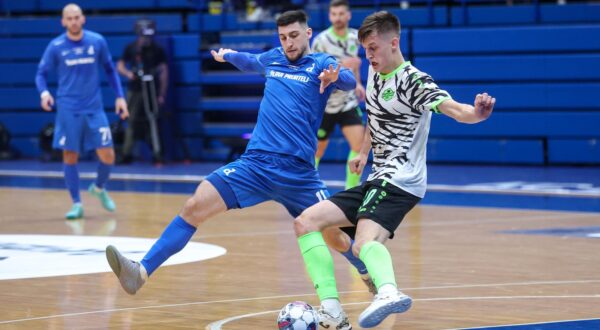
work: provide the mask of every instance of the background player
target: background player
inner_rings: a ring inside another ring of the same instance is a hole
[[[246,151],[239,159],[214,171],[199,185],[194,195],[186,201],[180,213],[175,217],[140,263],[124,258],[114,246],[108,246],[106,251],[108,262],[128,294],[135,294],[158,267],[171,256],[181,250],[193,236],[198,226],[215,215],[234,208],[245,208],[269,200],[273,200],[283,204],[292,216],[298,216],[304,209],[328,197],[326,186],[320,179],[314,164],[314,155],[316,147],[316,132],[321,121],[326,101],[333,89],[351,90],[355,88],[356,82],[350,70],[340,68],[333,57],[320,53],[312,54],[308,43],[313,31],[308,27],[306,14],[302,11],[289,11],[282,14],[277,20],[279,38],[282,46],[258,55],[224,49],[212,52],[214,59],[220,62],[230,62],[242,71],[258,72],[265,75],[266,82],[256,125]]]
[[[322,315],[344,315],[339,301],[334,274],[333,260],[319,230],[332,226],[357,226],[356,241],[352,250],[365,264],[377,288],[377,294],[373,302],[359,317],[359,325],[365,328],[374,327],[391,313],[402,313],[410,308],[412,299],[397,290],[391,256],[384,244],[391,237],[405,216],[424,196],[426,188],[426,146],[432,112],[440,112],[462,123],[475,123],[486,120],[491,114],[496,100],[485,93],[477,95],[473,106],[455,102],[446,91],[440,89],[429,75],[420,71],[404,59],[400,50],[400,23],[396,16],[387,12],[377,12],[367,17],[359,30],[359,37],[370,63],[367,93],[368,130],[358,157],[351,161],[351,170],[361,174],[372,146],[373,152],[373,170],[367,181],[360,186],[339,193],[307,209],[295,221],[295,229],[306,266],[321,301],[323,309]]]
[[[352,70],[357,81],[357,85],[354,91],[344,91],[338,90],[334,91],[328,100],[322,122],[317,135],[319,141],[315,157],[317,165],[324,154],[329,142],[329,138],[338,123],[341,127],[342,132],[349,144],[350,148],[347,161],[353,159],[359,151],[364,133],[364,128],[361,110],[359,106],[359,101],[364,101],[365,91],[360,79],[360,69],[361,61],[358,55],[359,44],[357,30],[348,27],[351,15],[348,0],[331,0],[329,7],[329,19],[332,24],[330,28],[318,34],[313,41],[312,49],[316,52],[323,52],[335,57],[340,64]],[[346,190],[360,184],[360,175],[351,172],[347,165],[346,172]]]
[[[51,41],[47,47],[39,64],[36,79],[36,85],[41,97],[41,107],[46,111],[51,111],[55,101],[48,89],[47,82],[47,75],[50,70],[56,70],[58,78],[58,86],[56,103],[57,109],[53,147],[63,150],[63,157],[65,182],[74,204],[65,216],[69,220],[83,217],[83,210],[79,190],[79,176],[77,165],[80,152],[95,149],[99,159],[96,181],[90,185],[88,191],[93,195],[99,198],[104,208],[110,211],[115,211],[115,204],[105,189],[115,157],[110,129],[101,98],[99,68],[103,68],[110,84],[117,97],[115,103],[115,111],[123,119],[127,118],[128,112],[122,89],[105,38],[99,34],[82,28],[86,20],[80,7],[74,4],[69,4],[63,8],[61,24],[67,31]]]

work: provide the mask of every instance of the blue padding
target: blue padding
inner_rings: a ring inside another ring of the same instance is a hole
[[[218,97],[213,98],[204,98],[201,102],[201,109],[205,111],[233,111],[231,110],[240,111],[258,111],[260,105],[261,97],[242,97],[238,98],[224,97]]]
[[[252,132],[254,128],[254,123],[248,123],[250,124],[242,123],[232,123],[230,124],[204,124],[203,128],[204,136],[209,137],[240,137],[244,135]]]
[[[180,15],[174,14],[165,14],[155,15],[146,15],[91,16],[86,17],[86,21],[85,28],[100,33],[128,33],[133,34],[134,25],[137,20],[142,17],[146,17],[154,20],[157,26],[157,30],[162,33],[169,32],[178,32],[182,31],[182,19]],[[23,35],[57,35],[64,32],[64,28],[61,25],[59,16],[49,18],[36,18],[0,19],[0,34]]]
[[[0,113],[0,122],[4,124],[8,129],[12,136],[25,136],[38,135],[44,126],[50,123],[54,123],[55,119],[55,113],[49,113],[41,110],[38,112],[16,113]]]
[[[600,138],[595,139],[550,139],[548,142],[548,155],[550,163],[600,163]]]
[[[490,83],[484,84],[451,84],[447,83],[440,86],[449,91],[454,99],[463,103],[472,103],[477,93],[487,92],[497,98],[496,109],[501,111],[506,110],[519,110],[528,109],[556,111],[565,110],[574,110],[578,109],[587,111],[594,110],[600,110],[600,107],[595,96],[600,90],[600,83],[516,83],[494,84]]]
[[[577,25],[573,26],[535,26],[529,27],[450,29],[413,29],[413,48],[414,54],[443,54],[511,52],[580,51],[600,51],[600,25]]]
[[[42,56],[44,51],[51,39],[49,38],[34,38],[18,39],[0,38],[0,60],[20,59],[19,60],[27,59],[39,61]]]
[[[492,81],[496,82],[505,81],[521,81],[580,80],[600,80],[600,54],[578,54],[576,55],[515,55],[493,56],[453,56],[415,57],[414,64],[420,69],[430,74],[437,82],[452,81]]]
[[[173,66],[173,77],[175,82],[178,83],[196,84],[200,82],[200,65],[199,61],[189,60],[175,62]]]
[[[221,33],[221,44],[235,44],[250,43],[265,44],[273,46],[279,46],[277,34],[273,31],[265,31],[243,32],[244,33],[237,32],[233,33],[231,32]]]
[[[328,146],[321,160],[324,161],[336,161],[343,162],[347,161],[348,155],[350,150],[349,146],[344,137],[332,137],[329,142]]]
[[[200,16],[197,14],[193,14],[188,16],[188,30],[191,32],[196,32],[201,29],[204,31],[210,31],[214,32],[219,31],[227,31],[234,30],[238,28],[237,23],[237,17],[233,14],[215,15],[203,14],[202,19],[202,24],[200,27]]]
[[[10,144],[12,149],[17,150],[21,157],[31,158],[40,156],[39,139],[37,135],[34,137],[20,137],[12,138]]]
[[[426,6],[421,8],[410,8],[405,10],[393,8],[382,8],[382,10],[386,10],[396,15],[400,20],[402,27],[422,26],[439,25],[446,25],[447,21],[446,8],[442,7],[434,7],[432,13]],[[363,9],[358,9],[354,8],[352,11],[352,18],[349,25],[356,28],[359,28],[366,17],[374,12],[373,8]]]
[[[174,99],[175,99],[176,108],[180,109],[193,110],[198,110],[200,106],[200,87],[192,87],[188,86],[186,87],[177,87],[175,90],[175,95]]]
[[[193,0],[154,0],[158,2],[158,7],[159,7],[167,9],[179,8],[188,9],[197,9],[197,8],[199,1]]]
[[[173,53],[176,58],[187,58],[191,57],[198,58],[200,53],[199,50],[200,43],[198,34],[183,34],[179,35],[173,35],[172,37]]]
[[[30,85],[35,89],[34,81],[37,70],[38,62],[30,62],[28,63],[0,63],[0,72],[3,72],[0,76],[0,85]],[[56,84],[57,80],[56,73],[51,71],[48,75],[47,80],[51,84]],[[101,70],[100,79],[101,83],[107,83],[106,76],[102,68]],[[125,77],[119,76],[123,82],[127,80]]]
[[[452,25],[488,25],[503,24],[507,25],[512,24],[531,24],[535,23],[536,17],[536,8],[532,5],[528,5],[508,6],[504,5],[502,6],[472,6],[466,7],[466,13],[463,7],[455,7],[451,8]]]
[[[32,12],[37,10],[38,6],[38,0],[14,0],[12,1],[4,1],[0,2],[0,10],[8,12]]]
[[[258,74],[250,73],[246,73],[235,71],[230,71],[216,72],[211,72],[202,74],[200,78],[200,82],[205,85],[230,85],[234,84],[238,85],[247,84],[264,84],[265,80],[264,76]]]
[[[435,137],[596,137],[600,138],[600,112],[573,112],[569,111],[559,112],[543,112],[495,112],[488,120],[474,125],[458,123],[453,119],[444,115],[433,115],[430,136]]]
[[[185,112],[183,113],[179,113],[177,117],[179,135],[180,134],[187,137],[192,136],[203,136],[203,116],[202,112]]]
[[[543,140],[532,140],[488,139],[444,139],[430,138],[427,147],[427,153],[428,161],[449,162],[497,163],[543,164],[544,160]]]
[[[541,23],[579,23],[577,22],[595,23],[600,22],[600,6],[596,3],[590,3],[588,4],[579,4],[557,5],[544,5],[540,6]]]
[[[76,3],[85,11],[89,11],[95,9],[149,9],[154,8],[155,0],[131,0],[127,1],[119,0],[80,0]],[[41,10],[60,10],[67,4],[73,2],[69,0],[39,0]]]
[[[42,111],[40,107],[40,97],[35,87],[30,87],[0,88],[0,112],[10,110],[19,110],[23,109],[32,110],[38,110]],[[105,108],[110,109],[114,109],[115,95],[111,88],[103,86],[102,91],[103,100]],[[55,96],[56,88],[50,86],[50,91]]]
[[[205,159],[203,148],[204,142],[205,141],[201,138],[185,138],[184,137],[183,142],[185,144],[190,157],[194,160]],[[183,158],[183,155],[180,156]]]

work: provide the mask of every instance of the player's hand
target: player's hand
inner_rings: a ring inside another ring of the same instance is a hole
[[[347,57],[349,58],[344,58],[344,59],[340,61],[340,64],[346,68],[350,69],[351,70],[359,70],[362,63],[361,59],[357,57]]]
[[[341,65],[339,65],[334,70],[333,65],[330,64],[329,69],[324,69],[322,73],[317,77],[321,80],[320,89],[320,93],[323,94],[326,88],[332,83],[333,83],[338,80]]]
[[[41,100],[41,106],[44,111],[52,111],[52,107],[54,104],[54,100],[51,94],[46,92],[42,95]]]
[[[357,83],[357,85],[355,89],[355,93],[359,101],[364,101],[366,98],[366,92],[364,87],[361,83]]]
[[[487,119],[491,114],[496,101],[496,99],[486,93],[481,94],[477,94],[474,103],[474,108],[475,114],[481,121]]]
[[[362,172],[367,162],[368,156],[361,153],[359,153],[359,154],[349,161],[348,165],[349,165],[350,172],[356,174],[362,174]]]
[[[228,53],[237,53],[237,51],[230,49],[228,49],[220,48],[218,52],[214,50],[211,50],[211,54],[216,61],[221,62],[226,62],[224,58],[224,55]]]
[[[116,99],[115,104],[115,113],[123,120],[128,118],[129,114],[127,104],[125,99],[121,97],[120,97]]]

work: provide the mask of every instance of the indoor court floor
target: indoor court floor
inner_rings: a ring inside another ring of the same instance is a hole
[[[0,329],[276,329],[277,312],[289,301],[302,300],[318,306],[318,300],[305,271],[291,225],[292,219],[281,205],[269,202],[244,210],[235,210],[218,216],[201,226],[188,246],[165,266],[157,270],[137,295],[129,296],[121,288],[104,259],[104,246],[114,244],[134,259],[139,259],[176,214],[199,180],[221,164],[169,165],[159,169],[143,164],[117,167],[109,187],[117,205],[116,213],[108,213],[84,191],[96,166],[92,163],[82,163],[82,192],[85,214],[84,220],[66,221],[62,216],[69,206],[68,194],[63,188],[59,163],[1,162],[0,170]],[[396,276],[400,288],[414,299],[413,308],[406,313],[390,316],[377,329],[460,329],[481,328],[508,329],[600,329],[600,167],[538,167],[448,166],[429,166],[430,191],[424,201],[409,214],[387,245],[394,259]],[[356,273],[340,255],[334,254],[340,298],[356,329],[358,316],[373,298]],[[340,190],[342,165],[324,164],[320,170],[332,191]]]

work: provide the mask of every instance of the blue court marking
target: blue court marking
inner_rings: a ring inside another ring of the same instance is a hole
[[[501,231],[500,233],[514,234],[537,235],[547,235],[565,237],[573,237],[596,238],[600,238],[600,226],[591,226],[587,227],[565,228],[550,228],[546,229],[526,230],[517,230]]]
[[[600,319],[585,319],[583,320],[576,320],[562,321],[539,323],[524,324],[514,325],[509,325],[489,327],[482,327],[463,329],[466,330],[481,330],[485,329],[504,330],[585,330],[600,329]]]

